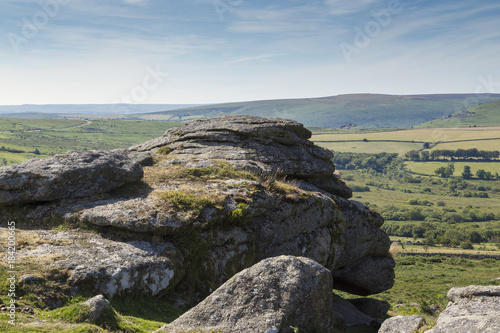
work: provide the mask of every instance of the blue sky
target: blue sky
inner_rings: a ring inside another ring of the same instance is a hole
[[[288,1],[210,0],[0,0],[0,104],[167,103],[210,103],[264,99],[317,97],[351,93],[376,93],[399,94],[500,92],[500,3],[488,0],[465,1],[377,0],[344,1],[336,0]]]

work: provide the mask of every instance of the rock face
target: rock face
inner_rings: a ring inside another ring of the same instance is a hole
[[[112,152],[100,151],[82,151],[73,152],[44,159],[32,159],[19,164],[0,168],[0,205],[8,205],[33,202],[42,202],[53,201],[70,198],[79,198],[107,192],[126,184],[140,180],[143,175],[143,171],[139,164],[133,161],[125,155]]]
[[[199,301],[235,274],[266,258],[288,255],[310,258],[331,271],[335,288],[362,295],[377,293],[391,288],[394,278],[394,261],[388,255],[390,239],[380,228],[383,223],[381,216],[361,203],[349,200],[350,190],[334,173],[330,152],[309,142],[310,132],[300,124],[293,121],[245,116],[226,116],[219,118],[192,122],[182,128],[170,129],[160,138],[132,148],[128,151],[70,153],[66,155],[0,169],[3,179],[0,186],[0,198],[10,198],[0,205],[0,222],[17,221],[17,225],[42,226],[72,225],[95,228],[107,237],[82,236],[69,231],[65,236],[73,242],[57,244],[41,234],[41,242],[30,248],[20,248],[18,252],[26,258],[50,254],[58,256],[57,267],[69,271],[68,282],[73,287],[92,288],[107,297],[137,293],[155,295],[175,292],[182,295],[190,305]],[[110,192],[112,187],[128,185]]]
[[[346,222],[346,230],[342,236],[345,242],[340,255],[332,271],[334,278],[334,288],[359,295],[367,295],[379,293],[392,287],[395,277],[394,272],[395,262],[388,254],[389,238],[380,228],[384,222],[381,216],[358,202],[345,200],[336,196],[334,199],[340,209],[342,217]]]
[[[273,173],[279,170],[283,174],[291,177],[305,180],[314,185],[329,192],[348,198],[352,196],[351,190],[339,179],[333,175],[335,168],[331,161],[333,154],[328,150],[316,146],[308,140],[312,133],[301,124],[291,120],[258,117],[241,115],[242,116],[225,116],[214,119],[204,119],[191,122],[182,128],[174,128],[167,131],[162,137],[130,148],[134,151],[151,151],[160,148],[168,150],[169,154],[184,156],[194,156],[206,159],[221,159],[229,161],[234,167],[266,173]]]
[[[220,331],[227,333],[254,332],[293,332],[292,327],[298,328],[299,332],[333,332],[332,309],[332,278],[330,272],[322,266],[307,258],[282,256],[266,259],[235,275],[201,303],[170,324],[163,327],[157,332]]]
[[[460,332],[483,333],[493,333],[500,332],[500,286],[470,286],[466,287],[456,287],[449,290],[448,295],[450,301],[445,310],[438,316],[437,323],[432,329],[426,332],[433,333],[456,333]]]

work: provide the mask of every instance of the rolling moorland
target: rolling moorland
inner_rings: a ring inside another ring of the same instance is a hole
[[[296,120],[310,127],[318,127],[339,128],[347,124],[353,124],[360,127],[373,128],[408,128],[458,113],[478,104],[500,100],[500,94],[460,94],[438,95],[410,95],[406,96],[371,94],[349,94],[329,97],[245,102],[204,106],[138,115],[143,119],[157,119],[175,121],[187,121],[199,118],[221,116],[225,114],[246,114],[267,117],[276,117]]]
[[[423,152],[441,150],[476,149],[480,151],[497,151],[500,146],[500,102],[488,102],[453,114],[441,112],[438,117],[420,120],[410,119],[411,125],[390,126],[390,122],[383,123],[383,129],[365,128],[358,126],[347,129],[323,128],[311,128],[314,142],[335,152],[334,162],[338,170],[354,192],[353,197],[381,213],[386,221],[383,228],[395,242],[391,251],[397,259],[395,287],[374,297],[391,302],[391,315],[404,314],[421,314],[431,327],[437,315],[447,305],[446,293],[452,286],[481,285],[499,285],[491,279],[500,277],[500,266],[497,260],[486,257],[478,260],[475,255],[500,255],[500,158],[483,159],[479,157],[426,159]],[[61,119],[43,120],[0,118],[0,164],[14,164],[30,158],[45,157],[75,149],[103,149],[124,148],[159,136],[168,128],[183,125],[178,122]],[[131,302],[117,299],[112,302],[117,327],[126,331],[146,332],[178,316],[182,312],[161,302],[139,300]],[[74,321],[73,305],[85,296],[80,296],[68,301],[66,306],[58,310],[43,310],[40,315],[43,319],[63,318],[65,323]],[[98,331],[96,327],[56,322],[61,331],[80,328],[84,332]],[[360,125],[353,116],[334,121],[342,125],[348,123]],[[446,252],[457,255],[470,254],[471,258],[445,257]],[[451,174],[435,173],[440,167],[451,169]],[[404,256],[413,253],[426,254],[430,257]],[[289,114],[277,112],[272,115],[292,118]],[[470,174],[463,176],[465,166],[470,166]],[[186,120],[195,116],[191,114],[176,118]]]
[[[153,120],[186,122],[194,119],[215,117],[227,114],[245,114],[266,117],[275,117],[296,120],[309,127],[339,128],[343,126],[354,126],[369,128],[409,128],[415,126],[429,127],[428,122],[445,118],[444,128],[449,126],[450,120],[461,119],[465,116],[474,115],[469,120],[478,126],[485,125],[491,126],[487,121],[493,114],[481,120],[475,114],[461,113],[477,105],[500,100],[500,94],[456,94],[410,95],[352,94],[327,97],[256,101],[195,106],[167,105],[106,104],[102,105],[86,105],[0,106],[0,115],[4,117],[25,118],[66,119],[112,119],[135,120]],[[460,120],[453,122],[460,124]],[[434,127],[441,127],[436,123]],[[462,126],[468,126],[465,122]]]

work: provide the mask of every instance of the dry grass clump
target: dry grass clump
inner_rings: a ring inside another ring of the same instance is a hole
[[[213,165],[202,167],[189,168],[184,165],[174,165],[156,166],[145,168],[144,180],[147,184],[154,185],[159,185],[166,182],[174,180],[205,181],[210,181],[232,179],[242,179],[257,180],[257,177],[248,171],[241,170],[237,170],[228,163],[223,161],[216,161],[215,165]]]

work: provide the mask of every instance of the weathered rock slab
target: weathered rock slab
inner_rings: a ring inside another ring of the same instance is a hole
[[[175,271],[174,264],[166,255],[177,258],[181,258],[173,245],[168,243],[158,243],[139,241],[122,242],[112,241],[91,233],[77,233],[42,231],[29,231],[33,236],[39,238],[41,244],[31,249],[18,251],[19,257],[40,258],[51,256],[60,257],[55,265],[58,269],[68,272],[67,283],[72,286],[89,288],[110,298],[116,295],[131,293],[140,293],[144,295],[157,295],[169,288],[174,279]],[[174,263],[181,266],[182,261]]]
[[[18,164],[0,168],[0,205],[10,205],[34,202],[54,201],[63,199],[84,197],[107,192],[120,187],[128,183],[135,182],[141,179],[143,175],[143,171],[140,165],[124,155],[115,152],[103,151],[76,151],[43,159],[32,159]]]
[[[251,170],[269,174],[277,172],[283,175],[308,181],[318,187],[337,195],[347,198],[352,197],[352,191],[334,174],[335,168],[331,160],[334,155],[328,150],[317,146],[308,140],[311,136],[311,132],[295,121],[276,118],[266,118],[242,115],[232,115],[209,119],[201,119],[188,123],[185,127],[168,129],[162,137],[130,148],[133,151],[156,151],[160,148],[167,150],[170,154],[184,156],[194,156],[207,159],[223,159],[229,161],[234,167]]]
[[[460,332],[481,333],[495,333],[500,332],[500,286],[469,286],[467,287],[458,287],[450,289],[448,293],[449,303],[445,310],[439,316],[436,324],[432,329],[426,332],[433,333],[456,333]]]
[[[285,256],[266,259],[236,275],[224,284],[202,302],[170,324],[163,327],[157,332],[217,331],[228,333],[263,332],[293,332],[292,327],[297,327],[299,331],[332,332],[334,328],[332,312],[332,280],[329,271],[317,263],[309,259]]]
[[[411,315],[409,316],[400,316],[392,317],[384,321],[377,333],[414,333],[425,324],[425,320],[421,317],[416,315]],[[464,330],[460,332],[465,332]]]

